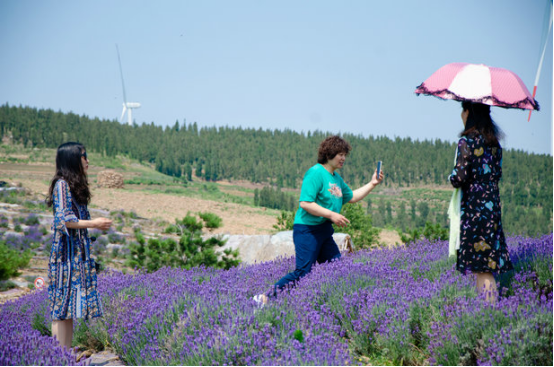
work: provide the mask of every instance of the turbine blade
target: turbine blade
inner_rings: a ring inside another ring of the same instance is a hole
[[[123,96],[124,103],[127,103],[125,88],[123,76],[122,67],[120,57],[119,48],[118,50],[118,46],[116,43],[116,48],[118,56],[119,65],[121,77],[122,84]]]
[[[123,104],[123,108],[120,120],[120,124],[123,120],[123,118],[125,114],[126,110],[126,106],[127,105]]]
[[[129,108],[128,111],[127,115],[128,117],[128,125],[132,125],[132,108]]]

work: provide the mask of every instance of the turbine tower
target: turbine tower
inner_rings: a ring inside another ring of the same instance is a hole
[[[132,125],[133,121],[132,116],[132,109],[140,108],[141,104],[137,102],[127,102],[127,101],[124,82],[122,68],[118,46],[116,43],[116,46],[118,57],[120,71],[122,84],[123,94],[123,108],[120,120],[120,122],[122,122],[125,114],[127,111],[127,121],[129,125]]]

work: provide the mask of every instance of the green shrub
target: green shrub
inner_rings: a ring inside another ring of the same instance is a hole
[[[370,215],[366,214],[360,203],[356,203],[354,204],[344,205],[340,213],[345,216],[350,222],[347,227],[338,227],[334,225],[335,231],[349,234],[356,248],[360,249],[373,247],[378,244],[379,234],[380,230],[372,226],[372,220]]]
[[[20,204],[23,200],[27,193],[23,190],[12,190],[10,191],[4,191],[0,192],[0,202],[12,204]]]
[[[281,211],[279,216],[277,219],[277,224],[272,226],[275,229],[281,231],[292,230],[294,222],[295,214],[294,212],[286,211]]]
[[[106,269],[106,265],[104,260],[101,256],[97,256],[95,260],[95,261],[98,265],[98,272],[101,272],[105,270]]]
[[[198,215],[204,222],[205,227],[209,229],[215,229],[221,227],[222,223],[222,218],[213,213],[205,212],[200,212]]]
[[[144,269],[148,272],[153,272],[164,266],[186,268],[190,268],[202,265],[207,267],[211,267],[227,269],[236,266],[240,263],[238,250],[227,249],[219,253],[216,248],[224,246],[225,241],[218,237],[213,237],[206,239],[202,239],[202,222],[190,214],[181,220],[176,220],[177,224],[172,230],[178,227],[181,233],[179,242],[169,238],[164,239],[156,238],[150,238],[147,242],[142,234],[138,233],[135,241],[129,245],[130,254],[128,256],[126,264],[131,267]],[[209,213],[203,213],[207,222],[219,217],[212,215],[204,215]]]
[[[180,235],[184,233],[184,231],[195,232],[201,231],[204,226],[202,222],[196,217],[189,212],[184,218],[180,220],[176,219],[175,224],[171,224],[166,227],[163,231],[163,233],[170,234],[178,234]],[[213,228],[218,228],[221,224],[221,218],[214,214],[210,213],[201,213],[199,214],[206,224],[206,227],[211,228],[210,226],[216,226]]]
[[[302,330],[298,329],[296,329],[293,335],[294,339],[295,339],[301,343],[305,342],[304,341],[304,338]]]
[[[40,332],[41,335],[46,336],[52,336],[52,333],[51,328],[49,323],[46,323],[45,317],[40,313],[35,313],[32,320],[32,325],[31,323],[32,328]]]
[[[5,241],[0,241],[0,280],[6,280],[19,274],[18,269],[22,268],[27,266],[32,256],[30,250],[26,250],[25,252],[21,253],[7,245]]]
[[[201,222],[194,216],[190,214],[190,212],[181,220],[180,221],[176,219],[176,224],[181,226],[185,229],[190,232],[197,232],[202,230],[203,226],[202,222]]]
[[[180,232],[180,228],[178,225],[170,224],[163,230],[163,233],[168,234],[178,233]]]
[[[207,183],[202,185],[202,189],[207,192],[211,193],[215,193],[220,192],[218,185],[214,183]]]
[[[86,322],[83,320],[77,320],[74,330],[73,345],[83,347],[87,349],[91,349],[95,351],[101,351],[105,349],[105,346],[100,336],[95,334],[95,330],[91,329],[88,322]]]
[[[48,211],[49,208],[48,207],[45,202],[41,201],[33,201],[27,200],[23,202],[23,206],[27,209],[42,211]]]
[[[402,242],[407,243],[413,243],[421,239],[428,239],[432,241],[437,240],[449,240],[449,230],[443,227],[437,223],[433,224],[430,222],[426,222],[424,228],[417,228],[412,230],[408,230],[408,234],[402,233],[400,230],[399,232]]]
[[[134,211],[126,212],[123,211],[122,214],[127,218],[134,219],[138,219],[138,216]]]
[[[32,214],[25,218],[23,218],[22,222],[28,226],[40,225],[39,217],[35,215]]]

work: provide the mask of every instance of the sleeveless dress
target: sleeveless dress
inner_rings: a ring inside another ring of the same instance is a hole
[[[459,141],[456,164],[450,177],[451,184],[456,188],[462,188],[461,208],[460,239],[460,247],[457,253],[457,270],[463,273],[472,272],[502,273],[513,269],[507,247],[502,225],[501,214],[501,204],[498,183],[502,175],[502,148],[486,146],[484,137],[478,133],[462,137]]]
[[[89,220],[90,216],[86,205],[82,205],[73,200],[71,194],[69,186],[66,181],[61,179],[56,182],[53,193],[53,200],[54,218],[52,226],[53,234],[52,246],[50,254],[48,277],[49,281],[48,290],[52,320],[64,320],[78,318],[88,319],[102,316],[101,302],[97,290],[97,276],[94,261],[90,256],[90,240],[87,229],[70,229],[66,227],[66,222],[76,222],[80,219]]]

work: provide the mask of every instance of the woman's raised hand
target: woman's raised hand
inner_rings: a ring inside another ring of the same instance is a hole
[[[112,223],[112,220],[107,218],[100,217],[93,220],[92,221],[94,224],[94,228],[96,228],[102,230],[108,230],[110,227]]]
[[[370,183],[371,183],[375,186],[381,183],[384,178],[383,170],[382,169],[380,173],[378,178],[377,176],[377,171],[376,169],[373,175]]]

